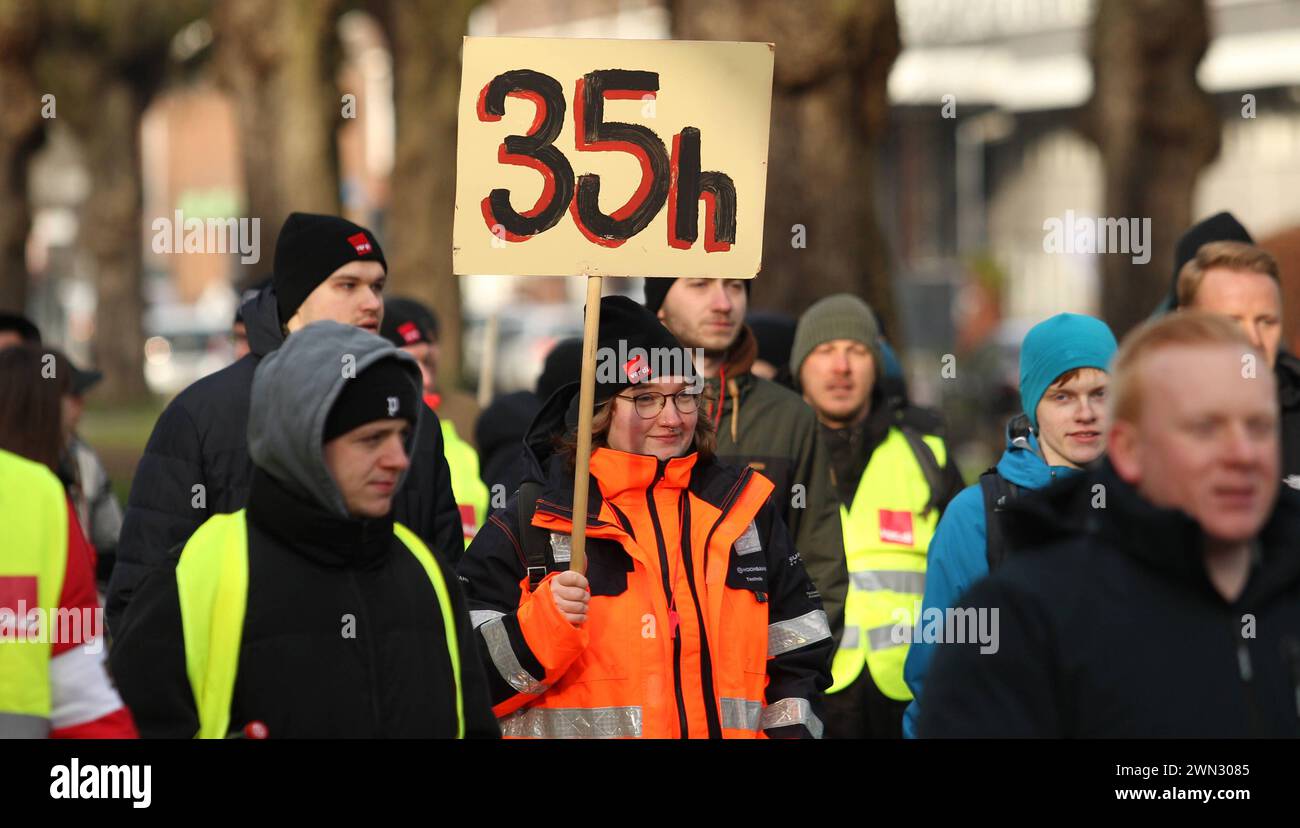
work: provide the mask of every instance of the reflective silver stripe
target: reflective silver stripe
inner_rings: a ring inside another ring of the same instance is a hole
[[[806,699],[792,697],[779,700],[763,709],[760,719],[761,729],[766,730],[790,725],[803,724],[814,738],[821,739],[824,728],[822,723],[812,711],[810,702]]]
[[[0,739],[43,739],[48,737],[51,728],[49,719],[41,716],[11,713],[0,713]]]
[[[762,710],[762,703],[741,698],[734,698],[722,697],[721,701],[721,724],[723,728],[739,729],[757,732]]]
[[[868,570],[851,572],[850,576],[854,587],[864,591],[881,591],[886,590],[901,593],[923,595],[925,591],[925,573],[911,571]]]
[[[907,645],[910,638],[905,638],[901,641],[894,640],[895,625],[887,625],[866,630],[870,649],[874,651]],[[911,634],[910,629],[906,632]]]
[[[498,721],[504,737],[557,739],[640,737],[642,733],[642,709],[638,706],[596,708],[524,708]]]
[[[827,616],[823,610],[815,610],[796,618],[770,624],[768,635],[768,656],[773,657],[831,637]]]
[[[492,619],[503,617],[504,613],[493,610],[473,610],[469,612],[472,627],[476,629]]]
[[[519,693],[531,695],[538,695],[549,689],[522,667],[511,645],[508,633],[505,628],[502,619],[498,617],[487,621],[479,629],[488,647],[490,655],[501,676]]]
[[[853,649],[859,647],[860,637],[860,628],[857,626],[846,626],[843,633],[840,646],[841,649]]]

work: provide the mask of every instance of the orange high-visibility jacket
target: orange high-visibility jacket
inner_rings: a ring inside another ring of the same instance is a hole
[[[779,516],[769,503],[773,484],[753,470],[699,462],[696,454],[667,461],[600,447],[592,452],[587,551],[591,597],[586,624],[575,628],[559,613],[550,590],[556,570],[567,569],[572,518],[572,478],[552,456],[529,531],[548,535],[547,575],[532,592],[515,499],[491,516],[467,552],[457,571],[466,587],[476,639],[489,676],[494,708],[506,737],[751,738],[761,736],[821,736],[820,696],[830,682],[831,636],[819,598]]]

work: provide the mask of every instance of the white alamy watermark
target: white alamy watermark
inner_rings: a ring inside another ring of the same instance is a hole
[[[922,611],[914,626],[915,613],[900,609],[892,613],[893,626],[890,632],[892,642],[898,644],[924,643],[929,644],[980,644],[980,654],[995,654],[999,648],[999,608],[928,607]]]
[[[103,650],[103,610],[99,607],[60,607],[53,610],[38,606],[29,606],[25,600],[19,599],[14,606],[0,606],[0,646],[17,643],[85,645],[87,653],[96,654]]]
[[[629,349],[625,340],[619,340],[617,348],[609,347],[598,348],[596,354],[595,378],[597,383],[618,383],[629,382],[633,384],[670,378],[680,378],[690,387],[702,390],[704,379],[696,367],[696,362],[704,359],[703,349],[653,347],[648,349],[637,346]]]
[[[1147,264],[1151,259],[1151,218],[1140,218],[1077,217],[1072,210],[1067,210],[1064,217],[1050,217],[1043,222],[1044,237],[1043,250],[1048,253],[1081,254],[1130,254],[1133,264]]]
[[[204,219],[193,217],[186,219],[182,210],[176,209],[172,217],[156,217],[150,225],[153,232],[152,249],[155,254],[189,253],[201,253],[240,254],[240,261],[244,264],[254,264],[260,261],[260,218],[211,217]]]
[[[77,757],[72,757],[68,765],[59,764],[52,767],[51,772],[50,796],[54,799],[122,799],[131,801],[133,808],[148,808],[151,803],[151,765],[82,765]]]

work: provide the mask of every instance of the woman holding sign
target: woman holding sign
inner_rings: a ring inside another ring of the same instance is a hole
[[[623,296],[601,300],[587,521],[586,574],[568,570],[578,399],[577,383],[560,389],[547,401],[525,437],[531,470],[514,498],[491,517],[467,551],[458,571],[466,587],[479,650],[488,671],[495,711],[505,736],[543,738],[695,738],[820,737],[820,695],[830,683],[829,660],[834,646],[820,601],[770,497],[773,485],[756,471],[720,465],[713,456],[713,421],[699,412],[708,403],[688,354],[647,310]]]

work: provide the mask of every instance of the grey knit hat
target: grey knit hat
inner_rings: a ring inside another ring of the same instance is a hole
[[[874,312],[866,302],[853,294],[841,293],[820,300],[807,309],[799,319],[794,338],[790,364],[793,381],[798,388],[800,368],[807,357],[816,347],[826,342],[838,339],[849,339],[864,343],[869,347],[879,367],[880,363],[878,345],[879,330]]]

